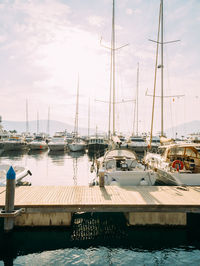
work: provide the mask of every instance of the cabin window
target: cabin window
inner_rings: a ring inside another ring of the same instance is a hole
[[[186,152],[185,155],[191,157],[196,157],[196,153],[190,148],[186,148]]]
[[[177,148],[171,148],[168,153],[169,156],[178,155],[179,156],[183,156],[184,154],[184,148],[180,147],[180,148],[175,147]]]

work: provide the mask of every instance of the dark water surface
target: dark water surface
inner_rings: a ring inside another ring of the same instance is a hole
[[[182,228],[128,227],[123,215],[119,213],[79,213],[73,215],[73,220],[71,228],[17,228],[12,232],[8,234],[0,233],[0,265],[200,265],[200,230],[197,221],[197,226],[193,226]],[[0,163],[8,163],[26,166],[30,169],[33,175],[25,179],[34,185],[87,185],[91,178],[90,170],[91,160],[86,153],[71,153],[65,152],[61,153],[37,152],[29,152],[19,153],[3,153],[0,157]]]

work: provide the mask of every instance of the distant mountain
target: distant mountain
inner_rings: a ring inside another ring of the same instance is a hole
[[[74,130],[74,126],[61,122],[53,120],[52,119],[49,123],[49,130],[50,135],[52,135],[56,132],[58,131],[62,131],[67,130],[68,132],[72,132]],[[24,121],[3,121],[2,124],[3,128],[7,130],[15,130],[19,133],[25,132],[26,130],[26,122]],[[39,132],[43,132],[46,133],[47,131],[47,120],[39,120]],[[35,121],[29,121],[29,132],[34,133],[37,131],[37,120],[33,120]],[[81,128],[80,127],[79,132],[81,135],[87,135],[88,133],[88,129],[86,128]],[[94,130],[90,130],[92,135],[95,131]]]
[[[166,135],[171,137],[175,137],[177,132],[177,137],[186,136],[189,134],[194,133],[200,133],[200,121],[192,121],[190,122],[178,125],[174,127],[170,128],[166,130]]]

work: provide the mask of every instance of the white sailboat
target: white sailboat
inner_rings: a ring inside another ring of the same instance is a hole
[[[104,157],[99,158],[96,162],[97,174],[97,179],[103,172],[104,180],[106,185],[117,185],[121,186],[136,185],[154,185],[156,173],[150,170],[146,172],[143,165],[137,161],[136,154],[132,151],[122,148],[118,149],[114,148],[106,153]],[[111,124],[111,95],[113,95],[113,102],[112,100],[113,108],[113,134],[112,138],[114,143],[118,144],[119,147],[122,141],[118,138],[115,133],[115,49],[115,21],[114,17],[115,11],[115,1],[113,0],[112,25],[111,55],[111,78],[110,93],[109,116],[109,138],[111,138],[111,132],[110,128]],[[95,179],[92,184],[96,184]]]
[[[78,119],[79,103],[79,76],[78,78],[77,91],[76,108],[75,120],[74,133],[74,138],[73,142],[68,144],[68,146],[70,150],[71,151],[75,152],[76,151],[80,151],[85,150],[86,146],[85,142],[78,136]]]
[[[144,158],[144,162],[147,166],[149,168],[156,170],[157,174],[157,181],[165,184],[180,185],[200,185],[200,156],[194,144],[190,143],[170,144],[170,142],[165,145],[160,147],[160,154],[152,153],[147,153]],[[160,10],[159,25],[157,46],[156,69],[157,69],[158,44],[161,44],[161,65],[158,67],[161,68],[161,141],[164,137],[163,122],[163,67],[163,11],[163,0],[161,0],[160,5]],[[156,74],[155,70],[154,91],[154,99],[153,106],[155,101],[155,90]],[[152,112],[152,116],[151,137],[150,142],[152,138],[153,118],[153,110]],[[161,42],[159,42],[159,32],[161,26]],[[179,95],[180,97],[184,95]]]

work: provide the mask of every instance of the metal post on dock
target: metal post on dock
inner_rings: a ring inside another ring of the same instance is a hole
[[[11,166],[8,171],[6,177],[7,178],[6,183],[6,189],[5,206],[5,213],[11,213],[14,211],[14,207],[15,189],[15,184],[16,174],[12,166]],[[14,218],[12,217],[5,217],[4,220],[4,229],[5,231],[9,231],[13,229],[14,225]]]
[[[104,180],[105,182],[104,177],[104,172],[105,171],[101,170],[99,172],[99,187],[104,187],[104,182],[105,184]]]

